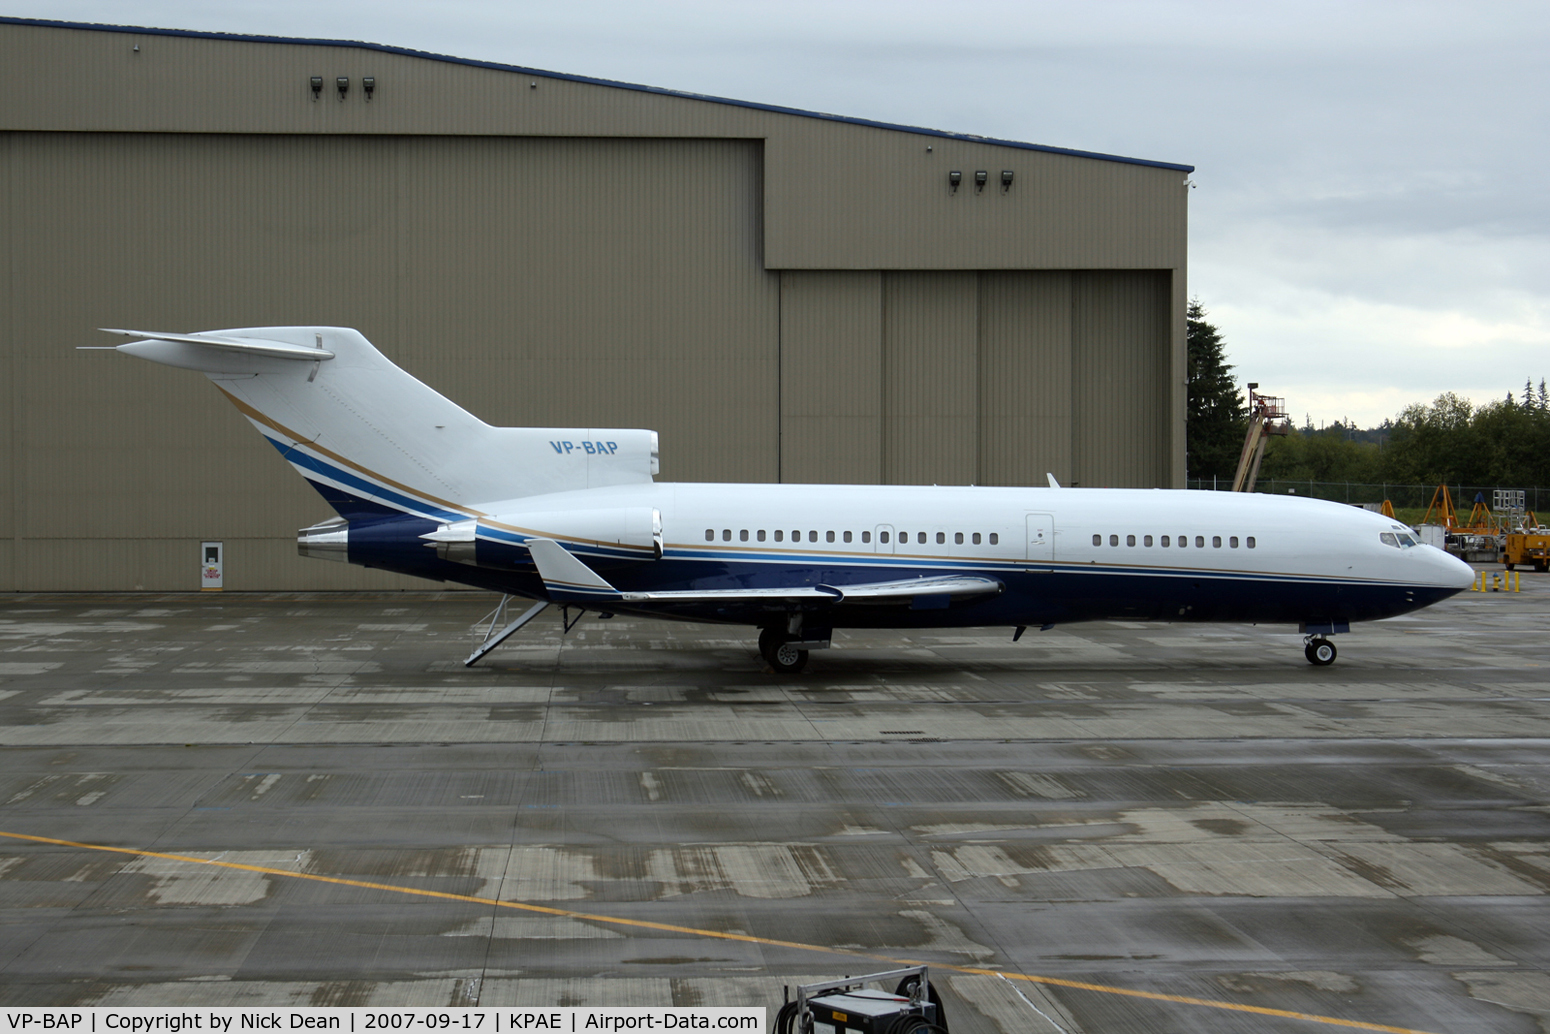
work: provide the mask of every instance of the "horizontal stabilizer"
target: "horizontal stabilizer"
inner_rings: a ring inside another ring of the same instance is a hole
[[[334,353],[320,348],[310,348],[280,341],[232,337],[215,337],[203,335],[154,332],[120,329],[98,328],[108,333],[139,338],[148,341],[171,341],[260,356],[317,362],[334,358]]]

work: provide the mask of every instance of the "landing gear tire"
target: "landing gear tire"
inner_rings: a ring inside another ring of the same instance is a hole
[[[1326,666],[1332,664],[1337,656],[1337,651],[1333,643],[1323,638],[1314,638],[1309,640],[1305,646],[1305,655],[1309,663],[1318,666]]]
[[[796,648],[780,630],[767,628],[761,631],[759,641],[760,654],[775,672],[785,674],[793,674],[802,671],[808,661],[808,651]]]

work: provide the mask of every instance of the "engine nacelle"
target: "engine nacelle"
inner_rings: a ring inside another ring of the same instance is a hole
[[[531,563],[524,543],[531,538],[554,539],[574,553],[612,560],[655,560],[662,556],[662,532],[660,511],[649,507],[544,511],[498,515],[445,524],[421,538],[434,545],[441,559],[476,566],[505,568],[524,567]]]

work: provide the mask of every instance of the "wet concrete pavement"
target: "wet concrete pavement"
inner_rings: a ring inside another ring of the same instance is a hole
[[[476,594],[9,596],[0,608],[0,832],[214,860],[218,865],[0,837],[0,1004],[753,1004],[778,1006],[783,984],[889,967],[865,955],[935,963],[954,1032],[1331,1030],[1321,1016],[1428,1031],[1550,1031],[1550,659],[1550,577],[1528,575],[1521,594],[1467,594],[1413,617],[1356,628],[1332,668],[1311,668],[1285,629],[1092,624],[1010,639],[1010,630],[843,634],[798,677],[768,675],[744,629],[585,617],[566,637],[548,613],[473,670],[462,668],[472,628],[494,599]],[[990,970],[1307,1015],[1301,1019],[995,977]]]

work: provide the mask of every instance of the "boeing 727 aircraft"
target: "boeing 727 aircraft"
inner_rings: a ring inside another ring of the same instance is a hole
[[[300,554],[472,586],[537,601],[469,657],[469,665],[548,606],[757,627],[761,654],[776,672],[797,672],[838,628],[1009,627],[1022,630],[1100,619],[1296,624],[1311,664],[1330,664],[1337,654],[1328,637],[1356,622],[1404,614],[1450,597],[1472,583],[1473,570],[1386,517],[1331,502],[1251,494],[1109,489],[1048,488],[658,484],[657,434],[646,430],[491,427],[398,368],[354,329],[271,326],[185,334],[112,330],[138,339],[116,350],[161,364],[202,371],[339,514],[298,534]]]

